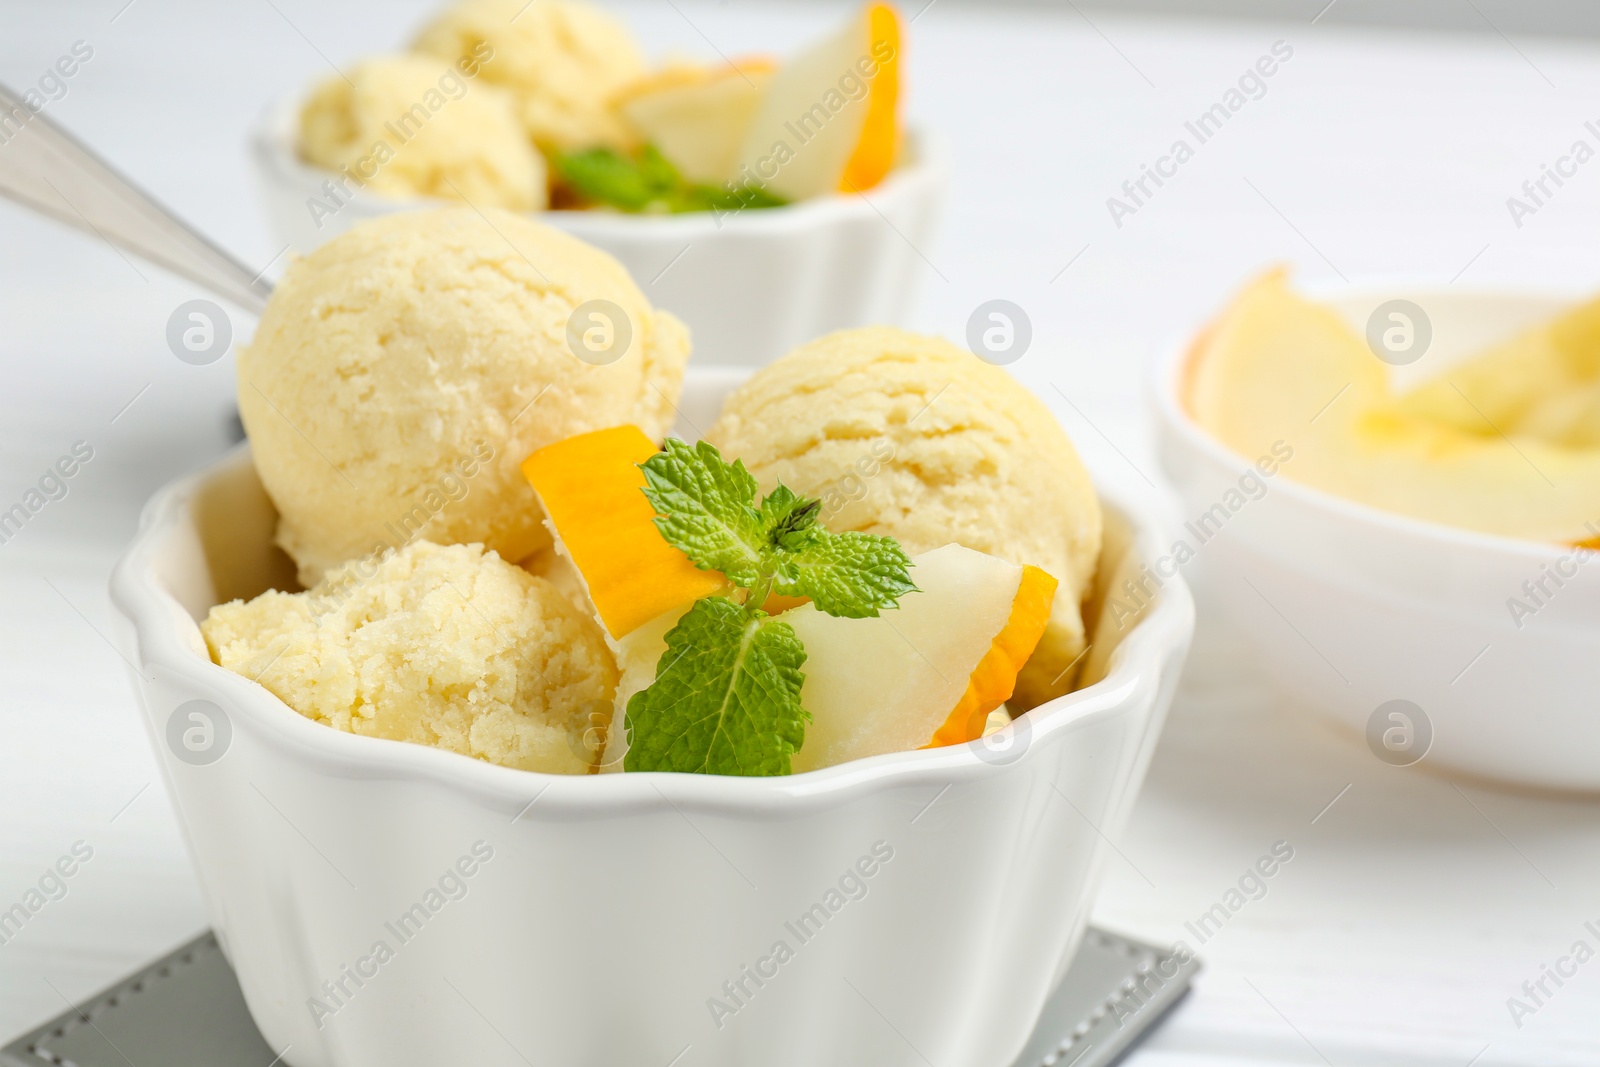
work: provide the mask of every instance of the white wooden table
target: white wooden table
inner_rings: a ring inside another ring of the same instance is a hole
[[[922,11],[910,42],[912,112],[943,130],[955,152],[956,187],[944,239],[930,248],[918,326],[960,338],[971,308],[995,296],[1018,302],[1034,321],[1033,349],[1014,369],[1056,408],[1097,472],[1133,483],[1157,481],[1140,394],[1147,360],[1263,264],[1292,261],[1307,278],[1399,276],[1437,282],[1600,288],[1600,161],[1587,164],[1518,228],[1505,203],[1581,137],[1600,147],[1583,122],[1600,116],[1600,48],[1587,43],[1477,36],[1436,39],[1307,25],[1201,24],[1026,9],[989,11],[945,1]],[[1208,965],[1195,995],[1132,1062],[1140,1067],[1260,1063],[1552,1065],[1600,1063],[1600,962],[1590,962],[1519,1028],[1505,1003],[1532,979],[1600,921],[1600,804],[1464,785],[1379,763],[1361,744],[1269,691],[1204,601],[1189,675],[1098,907],[1097,922],[1160,941],[1181,937],[1278,840],[1292,845],[1295,858],[1198,950]],[[19,536],[0,546],[0,730],[0,909],[16,901],[78,840],[94,849],[67,888],[0,949],[0,1035],[20,1030],[202,928],[206,919],[108,632],[105,575],[150,489],[222,450],[232,387],[231,360],[200,369],[177,362],[162,341],[167,314],[195,291],[101,245],[0,205],[0,508],[10,506],[74,440],[91,441],[96,458]],[[142,0],[60,8],[13,6],[0,15],[0,80],[26,88],[78,40],[95,50],[49,111],[250,262],[266,268],[279,250],[261,224],[244,161],[242,131],[269,99],[360,54],[395,46],[425,9],[421,4]],[[819,32],[841,8],[643,1],[625,10],[659,50],[750,52]],[[1265,86],[1118,227],[1106,205],[1279,40],[1293,50]]]

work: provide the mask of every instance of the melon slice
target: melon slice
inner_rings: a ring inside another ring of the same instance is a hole
[[[807,651],[802,704],[813,716],[804,745],[791,762],[795,773],[881,753],[954,744],[976,739],[1010,721],[1000,706],[1011,696],[1017,674],[1042,635],[1049,618],[1057,581],[1039,568],[1017,565],[954,544],[913,557],[913,572],[919,589],[900,598],[900,606],[868,620],[826,616],[809,603],[784,613]],[[627,700],[652,683],[668,632],[688,608],[686,604],[640,627],[615,644],[620,676],[613,719],[600,765],[601,773],[621,772],[628,742],[624,726]]]
[[[1426,520],[1502,535],[1544,541],[1574,543],[1590,538],[1595,504],[1600,498],[1600,449],[1569,447],[1526,432],[1469,432],[1461,427],[1459,411],[1446,419],[1419,402],[1395,404],[1387,369],[1339,314],[1292,293],[1281,270],[1255,281],[1201,334],[1188,355],[1182,389],[1185,404],[1199,424],[1247,462],[1270,456],[1281,462],[1284,476],[1368,505]]]
[[[1575,448],[1600,447],[1600,299],[1593,299],[1463,364],[1452,366],[1446,373],[1403,396],[1395,405],[1399,411],[1481,436],[1524,435]]]
[[[860,11],[838,32],[791,59],[772,76],[739,151],[732,179],[737,182],[752,182],[792,201],[831,193],[862,191],[874,186],[893,168],[900,141],[898,111],[901,36],[898,14],[887,4],[872,4]]]
[[[535,452],[522,463],[522,471],[538,496],[558,551],[572,562],[609,637],[619,639],[674,608],[685,608],[695,600],[724,590],[727,582],[719,572],[699,569],[684,553],[664,540],[654,524],[654,510],[642,491],[646,483],[639,465],[660,450],[638,426],[625,425],[569,437]]]
[[[781,616],[795,629],[807,653],[801,703],[813,716],[804,744],[791,763],[796,773],[883,753],[959,743],[982,737],[990,713],[1010,697],[1018,673],[1045,630],[1057,582],[1045,572],[952,544],[915,556],[913,574],[919,589],[900,598],[899,607],[868,619],[837,618],[806,604]]]
[[[740,59],[720,66],[675,65],[638,81],[617,96],[614,106],[643,142],[653,144],[690,182],[721,186],[735,171],[739,152],[776,65],[769,57]]]

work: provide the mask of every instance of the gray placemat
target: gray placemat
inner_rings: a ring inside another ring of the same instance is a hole
[[[0,1051],[0,1067],[268,1067],[281,1059],[254,1027],[235,978],[214,937],[208,932],[66,1013],[25,1034]],[[1182,961],[1153,946],[1091,927],[1059,988],[1046,1004],[1039,1024],[1015,1067],[1108,1067],[1128,1051],[1186,992],[1200,964],[1192,958]]]
[[[1129,1051],[1186,995],[1201,963],[1193,955],[1176,956],[1165,950],[1090,926],[1059,988],[1046,1004],[1037,1027],[1014,1067],[1109,1067]]]
[[[11,1043],[0,1054],[3,1067],[163,1067],[265,1067],[277,1058],[253,1024],[232,969],[210,931]]]

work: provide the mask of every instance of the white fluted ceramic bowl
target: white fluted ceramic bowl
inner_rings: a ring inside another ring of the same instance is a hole
[[[210,662],[196,623],[214,603],[287,581],[293,571],[271,544],[274,513],[244,449],[156,494],[111,584],[148,729],[196,863],[213,922],[262,1034],[297,1067],[504,1067],[625,1063],[778,1067],[1004,1067],[1018,1053],[1083,933],[1099,871],[1137,791],[1176,683],[1192,631],[1192,605],[1181,581],[1170,582],[1140,622],[1100,628],[1085,668],[1095,684],[1034,710],[983,743],[886,755],[788,778],[746,779],[650,773],[567,777],[515,771],[426,747],[341,733],[298,716],[265,689]],[[1102,582],[1119,581],[1166,543],[1149,518],[1109,494]],[[735,376],[693,374],[683,405],[687,419],[709,418]]]
[[[1576,791],[1600,791],[1600,554],[1497,536],[1417,520],[1359,504],[1292,481],[1292,459],[1262,498],[1245,503],[1197,553],[1207,595],[1253,642],[1259,667],[1305,703],[1362,733],[1376,756],[1395,765],[1421,764],[1515,784]],[[1402,284],[1384,287],[1340,287],[1313,291],[1364,334],[1368,316],[1385,300],[1405,297],[1420,306],[1431,321],[1432,345],[1422,360],[1397,372],[1403,386],[1567,309],[1573,301],[1567,294],[1469,291]],[[1256,460],[1234,454],[1192,420],[1179,394],[1190,339],[1174,345],[1157,369],[1152,389],[1162,465],[1184,500],[1191,521],[1219,504]],[[1524,582],[1542,581],[1550,595],[1534,616],[1518,618],[1507,604],[1513,597],[1530,604]],[[1568,574],[1559,589],[1545,576],[1553,567]]]
[[[881,184],[864,195],[833,195],[774,209],[750,210],[718,218],[709,212],[664,216],[638,216],[599,211],[548,211],[535,216],[615,256],[637,281],[652,304],[674,312],[690,326],[697,362],[760,367],[804,342],[834,330],[875,324],[904,325],[910,315],[943,208],[948,174],[935,140],[923,131],[910,132],[903,161]],[[333,174],[302,162],[295,148],[296,105],[289,101],[270,110],[252,136],[251,155],[271,227],[278,239],[304,254],[366,218],[441,205],[448,201],[386,198],[359,191],[332,216],[313,217],[311,200],[328,200],[323,187]]]

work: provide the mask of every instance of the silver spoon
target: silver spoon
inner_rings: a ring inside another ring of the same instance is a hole
[[[139,256],[199,285],[251,313],[260,315],[273,287],[190,226],[49,119],[31,109],[15,92],[0,84],[0,195],[67,225],[103,239],[122,250]]]

